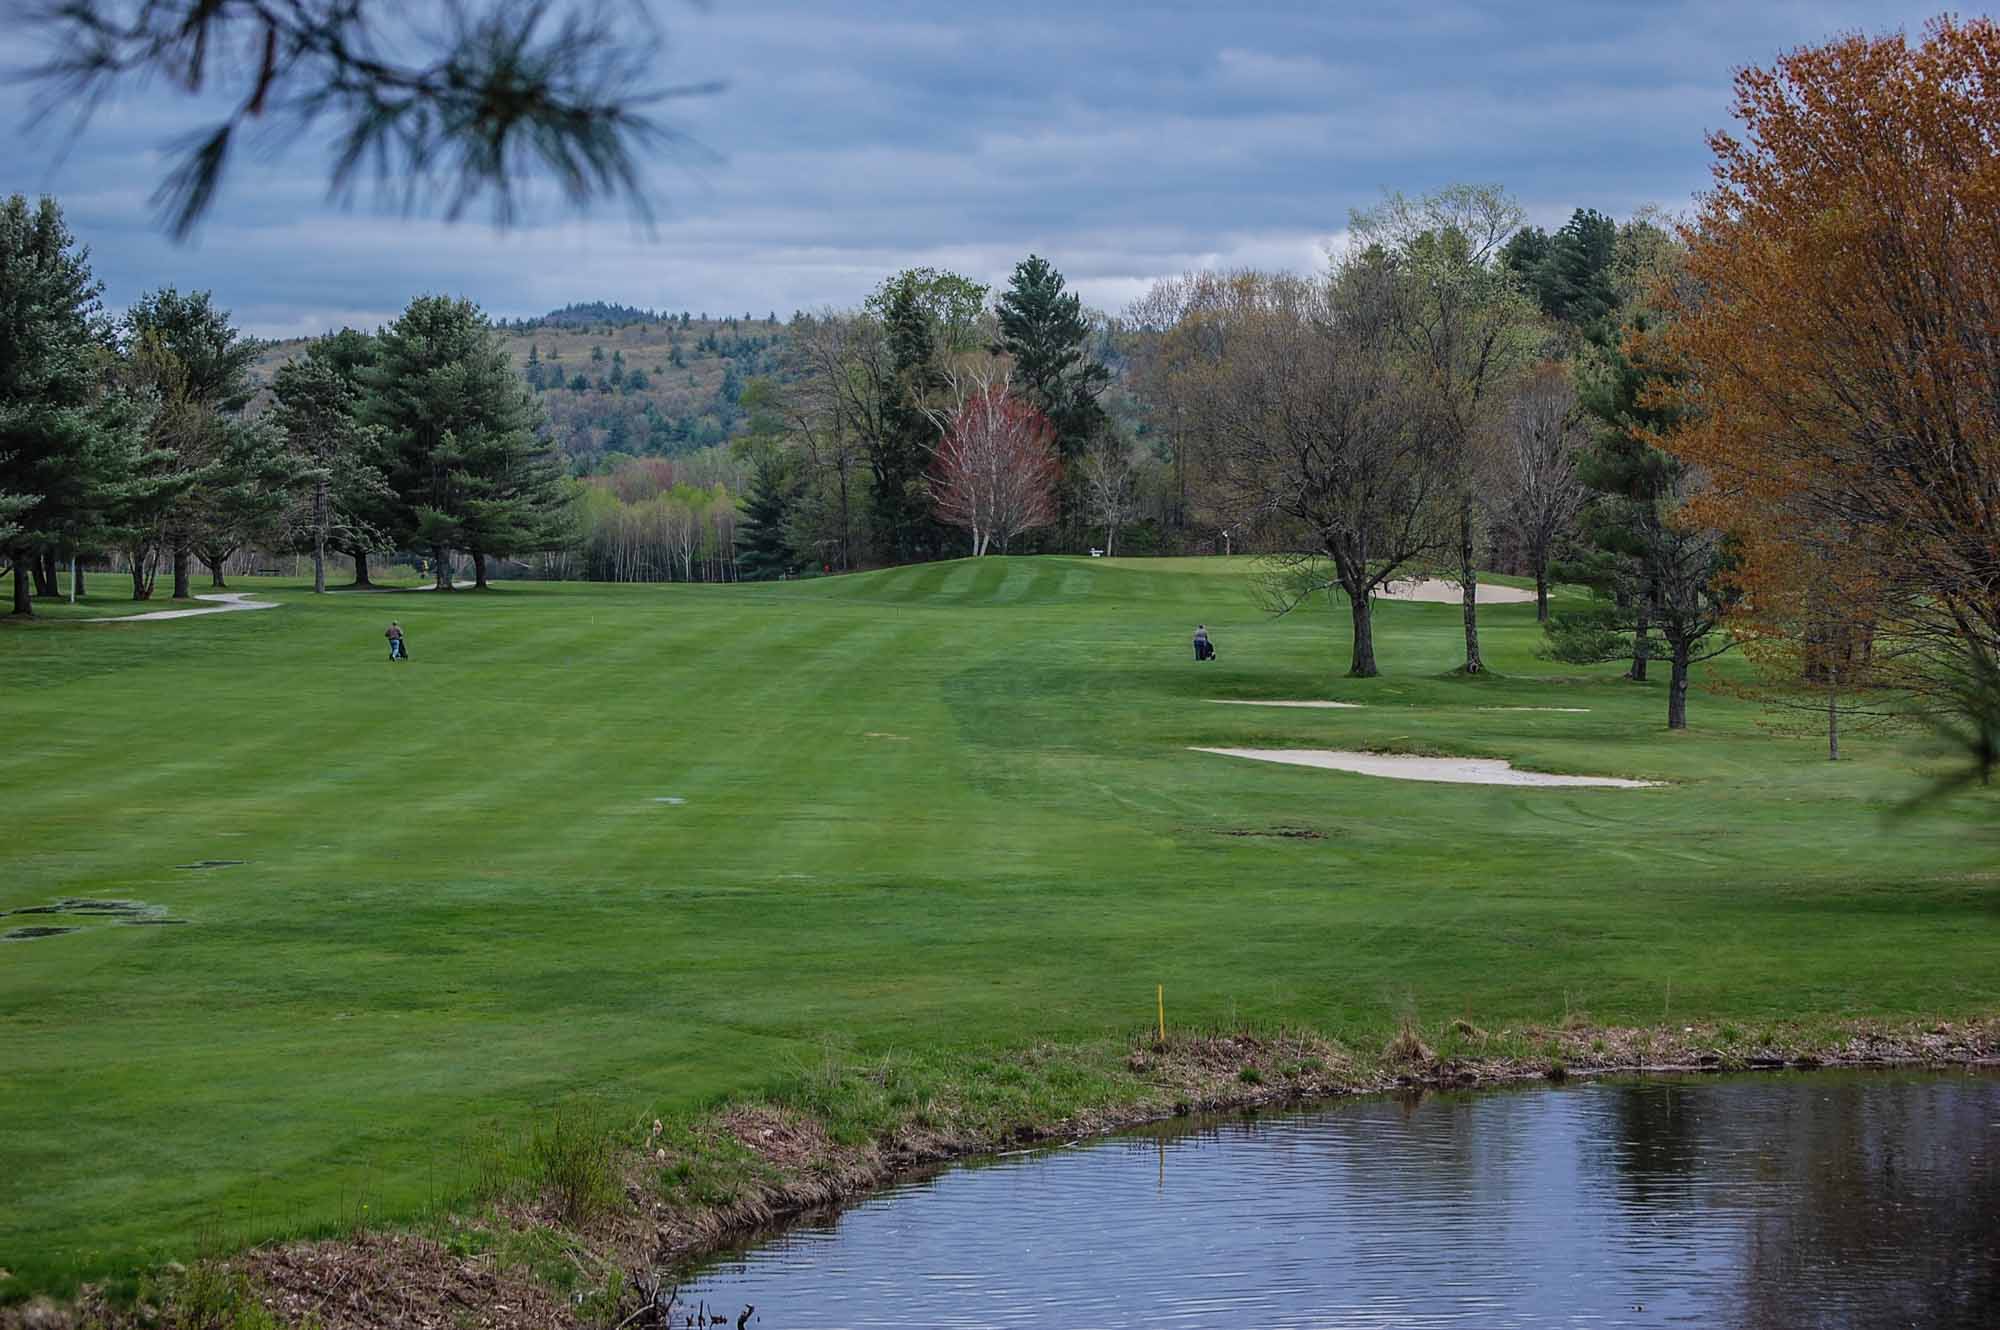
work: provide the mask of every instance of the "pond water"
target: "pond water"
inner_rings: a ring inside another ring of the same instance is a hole
[[[2000,1075],[1966,1073],[1821,1073],[1620,1081],[1352,1101],[1306,1112],[1179,1124],[949,1169],[714,1261],[681,1286],[681,1303],[729,1315],[755,1304],[753,1327],[1143,1327],[1866,1326],[2000,1326]]]

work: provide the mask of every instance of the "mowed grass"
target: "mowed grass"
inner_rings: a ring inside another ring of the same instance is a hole
[[[582,1096],[626,1118],[751,1090],[838,1058],[1126,1035],[1151,1019],[1157,982],[1175,1025],[1298,1022],[1348,1040],[1378,1040],[1399,1018],[1642,1022],[1986,1013],[2000,997],[2000,818],[1988,792],[1897,822],[1887,814],[1927,779],[1908,739],[1854,737],[1836,766],[1813,740],[1770,738],[1748,704],[1696,692],[1691,733],[1665,732],[1663,686],[1537,661],[1532,605],[1482,610],[1489,680],[1449,678],[1462,646],[1457,606],[1381,605],[1381,679],[1348,680],[1344,607],[1271,620],[1251,603],[1241,560],[994,559],[790,584],[730,587],[508,585],[491,594],[310,597],[294,584],[243,581],[284,608],[153,624],[0,627],[0,910],[80,896],[144,900],[189,923],[145,928],[96,919],[72,936],[0,945],[0,1265],[45,1284],[225,1242],[413,1215],[466,1186],[480,1146]],[[1499,788],[1390,781],[1194,754],[1189,745],[1373,747],[1507,757],[1523,767],[1669,781],[1656,790]],[[1367,704],[1338,712],[1213,706],[1210,697],[1332,698]],[[392,616],[407,627],[413,660],[392,667],[379,634]],[[1197,619],[1213,631],[1222,659],[1198,669],[1186,645]]]

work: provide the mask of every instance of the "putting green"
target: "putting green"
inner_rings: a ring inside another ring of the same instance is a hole
[[[1494,1025],[1586,1009],[1600,1022],[1978,1013],[2000,998],[2000,821],[1990,792],[1899,822],[1886,814],[1925,782],[1906,740],[1853,736],[1836,766],[1813,741],[1770,738],[1749,705],[1696,691],[1689,734],[1664,731],[1664,687],[1538,661],[1532,604],[1482,609],[1489,680],[1448,678],[1462,645],[1456,605],[1379,603],[1380,679],[1347,680],[1344,607],[1271,620],[1253,606],[1242,561],[988,558],[792,584],[724,587],[506,585],[491,594],[313,597],[293,583],[245,582],[281,609],[164,622],[0,627],[1,910],[79,899],[142,902],[172,927],[115,913],[24,917],[77,932],[0,944],[0,1264],[38,1285],[222,1242],[413,1214],[465,1185],[482,1131],[517,1129],[549,1104],[582,1093],[631,1116],[745,1091],[841,1055],[1122,1035],[1152,1018],[1156,983],[1176,1024],[1295,1021],[1352,1040],[1379,1039],[1401,1012]],[[1651,791],[1419,784],[1209,757],[1191,748],[1390,748],[1672,783]],[[1340,699],[1354,710],[1212,705],[1212,699]],[[413,660],[391,666],[380,634],[392,616],[407,628]],[[1187,646],[1195,621],[1209,625],[1223,658],[1197,667]],[[1284,826],[1319,837],[1230,834]]]

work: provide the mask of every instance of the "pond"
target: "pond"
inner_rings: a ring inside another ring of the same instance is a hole
[[[1618,1081],[1350,1101],[1312,1111],[1170,1124],[1087,1143],[954,1167],[711,1262],[681,1286],[681,1305],[736,1314],[754,1303],[757,1327],[1336,1327],[2000,1325],[2000,1075],[1964,1071],[1794,1074]]]

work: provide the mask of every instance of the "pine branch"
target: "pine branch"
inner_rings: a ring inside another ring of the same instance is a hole
[[[365,177],[407,211],[434,197],[453,221],[484,199],[500,228],[516,222],[530,182],[546,179],[576,209],[620,197],[643,223],[653,216],[640,165],[655,150],[701,151],[653,117],[661,102],[719,91],[717,82],[658,87],[652,74],[663,59],[663,38],[643,4],[599,0],[575,7],[562,0],[451,0],[440,32],[384,31],[384,0],[49,0],[27,14],[24,26],[43,35],[54,54],[25,73],[51,90],[33,124],[62,107],[75,107],[77,134],[112,94],[158,77],[189,96],[222,88],[233,103],[221,121],[184,138],[153,198],[163,225],[178,241],[190,237],[213,206],[247,128],[254,126],[287,144],[325,123],[336,130],[329,194],[348,201]],[[392,45],[413,46],[422,58],[403,61],[383,54]]]

